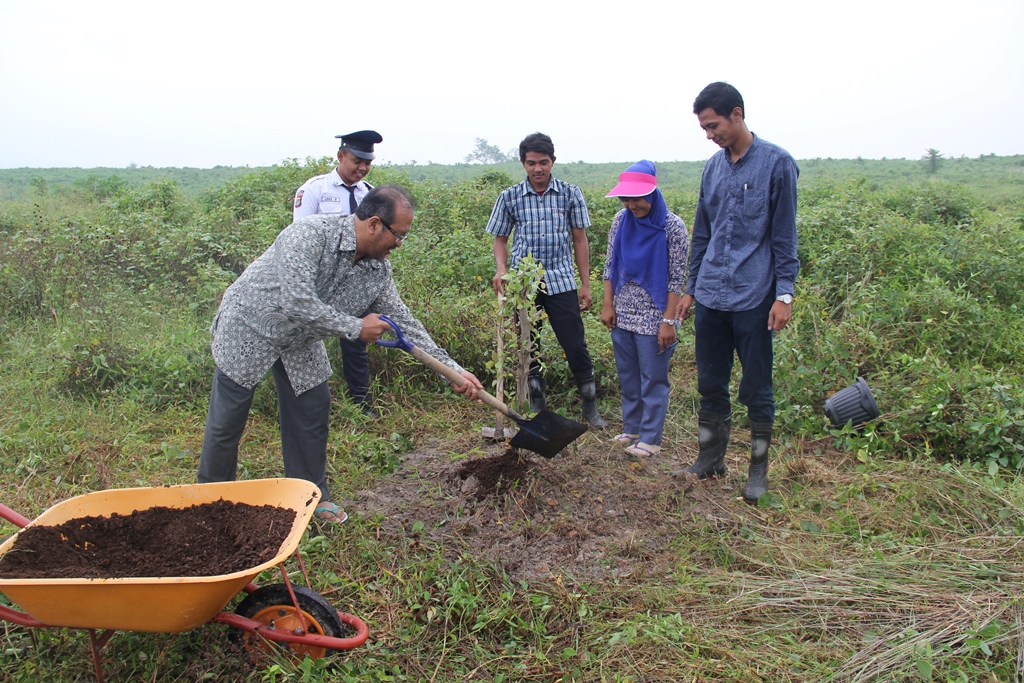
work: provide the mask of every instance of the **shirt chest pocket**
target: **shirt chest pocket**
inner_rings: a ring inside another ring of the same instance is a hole
[[[741,209],[742,215],[746,218],[754,220],[761,219],[767,215],[768,209],[768,194],[767,190],[758,189],[747,187],[742,192],[741,197],[742,205]]]
[[[331,195],[325,195],[320,198],[319,207],[319,213],[324,214],[332,214],[343,213],[348,206],[348,202],[347,198]]]
[[[557,242],[568,230],[568,224],[565,212],[554,210],[525,214],[518,224],[529,232],[533,234],[534,238],[549,242]]]
[[[556,210],[551,212],[551,227],[553,231],[558,234],[561,234],[567,231],[567,217],[564,211]]]

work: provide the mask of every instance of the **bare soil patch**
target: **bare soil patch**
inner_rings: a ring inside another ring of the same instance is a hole
[[[696,458],[696,444],[668,445],[660,454],[640,460],[627,455],[608,435],[588,434],[550,461],[528,452],[511,450],[503,443],[484,443],[470,459],[451,461],[449,453],[458,450],[435,441],[404,457],[404,466],[371,489],[355,493],[348,509],[380,517],[380,533],[398,538],[415,534],[444,547],[456,557],[463,551],[496,561],[513,579],[538,579],[560,574],[600,580],[671,573],[680,560],[672,550],[672,541],[687,532],[696,518],[720,528],[737,528],[757,510],[738,499],[746,475],[749,442],[733,441],[728,456],[729,471],[723,479],[703,481],[678,481],[670,472],[684,468]],[[783,465],[776,459],[769,472],[773,488],[802,469],[819,467],[795,456]]]
[[[91,516],[74,519],[57,526],[30,526],[21,533],[15,543],[0,560],[0,578],[97,578],[213,576],[250,569],[274,557],[292,528],[296,511],[269,505],[258,506],[221,500],[185,508],[154,507],[127,515]]]

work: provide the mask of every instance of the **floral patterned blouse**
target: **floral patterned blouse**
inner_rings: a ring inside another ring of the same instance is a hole
[[[614,298],[614,308],[616,316],[616,327],[633,333],[647,335],[657,335],[665,312],[656,307],[649,293],[634,281],[629,281],[622,286],[619,292]],[[666,222],[666,237],[668,244],[668,266],[669,270],[667,284],[669,292],[681,293],[686,283],[686,269],[689,246],[688,232],[683,220],[669,211]],[[609,233],[603,279],[609,280],[611,276],[609,265],[611,261],[616,236],[620,222],[626,210],[622,209],[614,218]]]

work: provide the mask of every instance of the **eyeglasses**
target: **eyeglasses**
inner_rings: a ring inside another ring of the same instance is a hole
[[[408,238],[408,234],[403,235],[394,230],[390,225],[377,215],[378,219],[385,228],[393,234],[396,239],[396,243],[400,244]]]

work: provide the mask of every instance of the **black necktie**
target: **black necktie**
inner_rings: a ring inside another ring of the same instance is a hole
[[[357,202],[354,194],[355,186],[342,185],[350,194],[349,204],[350,214],[355,214],[357,207]]]

